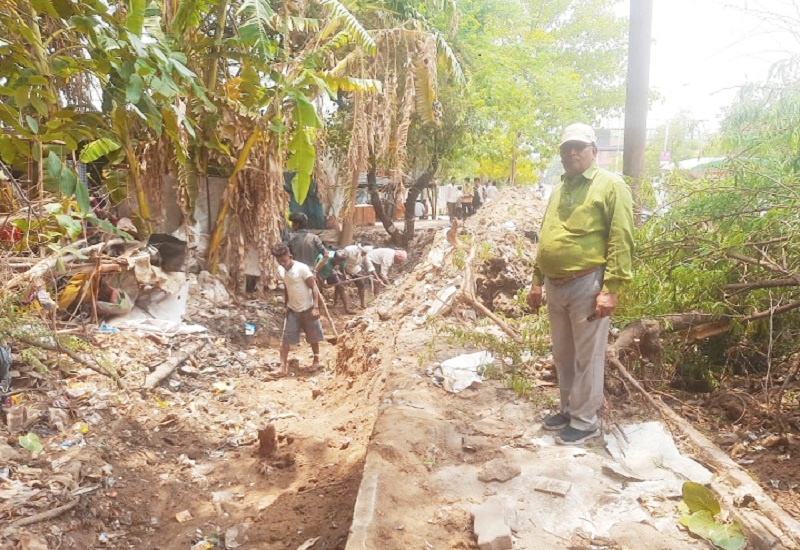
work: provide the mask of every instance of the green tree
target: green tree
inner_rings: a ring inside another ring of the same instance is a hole
[[[463,54],[470,84],[467,89],[469,101],[469,131],[464,145],[469,154],[479,161],[480,170],[495,177],[508,177],[513,183],[521,173],[532,180],[535,170],[548,161],[562,126],[578,120],[594,122],[604,116],[619,112],[624,103],[625,53],[627,33],[627,21],[613,14],[614,2],[603,0],[574,1],[514,0],[465,0],[458,5],[462,11],[453,47]]]
[[[796,351],[796,333],[800,324],[800,289],[797,275],[800,270],[800,255],[793,244],[800,234],[800,132],[800,94],[797,90],[800,74],[791,73],[764,84],[743,87],[739,100],[727,110],[715,149],[727,159],[707,168],[703,177],[685,177],[675,174],[669,188],[669,209],[648,221],[639,231],[634,285],[623,297],[640,297],[624,304],[623,312],[631,318],[650,317],[662,314],[698,314],[707,324],[694,327],[680,347],[686,361],[703,353],[704,347],[697,342],[717,335],[725,349],[698,359],[699,370],[705,377],[711,368],[726,369],[740,367],[750,370],[770,367],[772,358]],[[770,393],[771,379],[765,385]]]

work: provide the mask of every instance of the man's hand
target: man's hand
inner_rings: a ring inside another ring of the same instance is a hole
[[[539,310],[542,305],[543,297],[543,291],[541,286],[532,286],[527,295],[527,302],[528,306],[532,309],[534,313],[538,313]]]
[[[312,317],[316,319],[318,319],[320,316],[320,310],[318,306],[313,306],[311,310]]]
[[[595,318],[609,317],[616,308],[617,302],[616,294],[604,291],[601,291],[596,298],[596,305],[594,314]]]

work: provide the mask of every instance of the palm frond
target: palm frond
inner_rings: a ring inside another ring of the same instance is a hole
[[[413,85],[414,99],[416,111],[423,123],[437,123],[437,118],[434,107],[436,100],[438,82],[437,59],[437,48],[435,38],[430,34],[424,34],[414,41],[415,54],[411,60],[414,77]]]
[[[311,18],[294,16],[286,17],[287,29],[291,32],[314,33],[318,31],[320,27],[320,20],[315,18]]]
[[[374,40],[370,34],[362,25],[356,17],[338,0],[317,0],[319,4],[326,8],[330,12],[331,16],[341,21],[344,26],[352,35],[355,41],[366,49],[371,56],[376,52],[376,45]]]
[[[239,28],[240,35],[244,37],[257,36],[255,43],[256,47],[262,50],[262,53],[267,53],[266,57],[272,57],[268,53],[267,46],[271,41],[270,31],[274,30],[274,21],[273,17],[275,14],[270,4],[269,0],[243,0],[242,4],[237,13],[245,17],[244,23]]]
[[[404,95],[399,115],[399,121],[395,138],[394,149],[395,153],[394,158],[395,168],[401,172],[405,170],[407,163],[407,148],[408,134],[414,109],[414,100],[415,90],[417,86],[415,75],[416,71],[409,69],[406,73],[406,78]]]
[[[382,89],[382,82],[376,79],[371,79],[348,77],[339,76],[330,72],[320,72],[316,74],[327,84],[327,86],[334,92],[338,91],[351,92],[381,93]]]
[[[311,183],[311,176],[314,170],[315,160],[316,156],[314,146],[314,129],[298,125],[288,145],[290,156],[286,164],[288,170],[295,171],[295,175],[292,181],[292,188],[295,199],[301,205],[305,202]]]
[[[330,53],[347,45],[351,42],[352,36],[347,29],[339,32],[313,53],[317,55],[323,56],[328,53]]]
[[[126,29],[137,37],[141,37],[145,16],[146,4],[147,4],[146,0],[129,0],[128,3],[125,23]]]
[[[340,61],[327,73],[338,76],[348,73],[352,64],[362,59],[363,53],[359,48],[348,54]]]
[[[433,32],[440,60],[454,78],[456,82],[459,86],[464,86],[466,82],[461,66],[451,47],[442,34],[435,31]]]
[[[436,119],[433,106],[436,96],[434,86],[426,66],[422,63],[416,63],[414,67],[415,76],[414,81],[414,96],[416,113],[424,123],[436,123]]]

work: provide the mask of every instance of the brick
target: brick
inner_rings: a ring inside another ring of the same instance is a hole
[[[476,506],[473,510],[473,516],[474,522],[473,529],[478,541],[479,550],[509,550],[513,548],[511,536],[511,528],[505,523],[503,503],[500,499],[495,498],[481,505]]]

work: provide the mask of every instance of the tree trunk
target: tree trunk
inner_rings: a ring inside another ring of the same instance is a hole
[[[345,194],[345,200],[343,208],[342,221],[342,229],[339,236],[339,246],[342,247],[352,244],[354,236],[354,224],[355,202],[357,194],[359,173],[357,172],[352,175],[349,192]]]
[[[510,186],[515,184],[516,176],[516,168],[518,152],[517,147],[515,142],[512,150],[509,181]]]
[[[256,127],[241,150],[234,169],[229,178],[228,184],[225,188],[213,231],[210,238],[207,259],[207,268],[212,274],[216,274],[217,268],[219,251],[224,233],[226,219],[233,194],[237,191],[238,183],[238,173],[243,169],[247,162],[250,152],[260,135],[260,129]]]
[[[383,202],[377,189],[376,172],[376,164],[374,159],[371,159],[369,169],[367,173],[367,177],[368,189],[370,193],[370,201],[375,211],[377,217],[381,222],[384,228],[390,236],[394,246],[402,246],[402,236],[394,224],[394,220],[389,217],[384,209]]]
[[[414,209],[417,197],[431,183],[433,179],[436,165],[434,164],[416,180],[409,192],[405,205],[405,229],[403,233],[403,246],[407,246],[413,239],[415,232],[415,222]]]
[[[349,218],[345,217],[342,221],[342,228],[340,232],[339,239],[338,243],[340,247],[347,246],[353,242],[354,234],[354,223],[353,218],[351,215]]]

